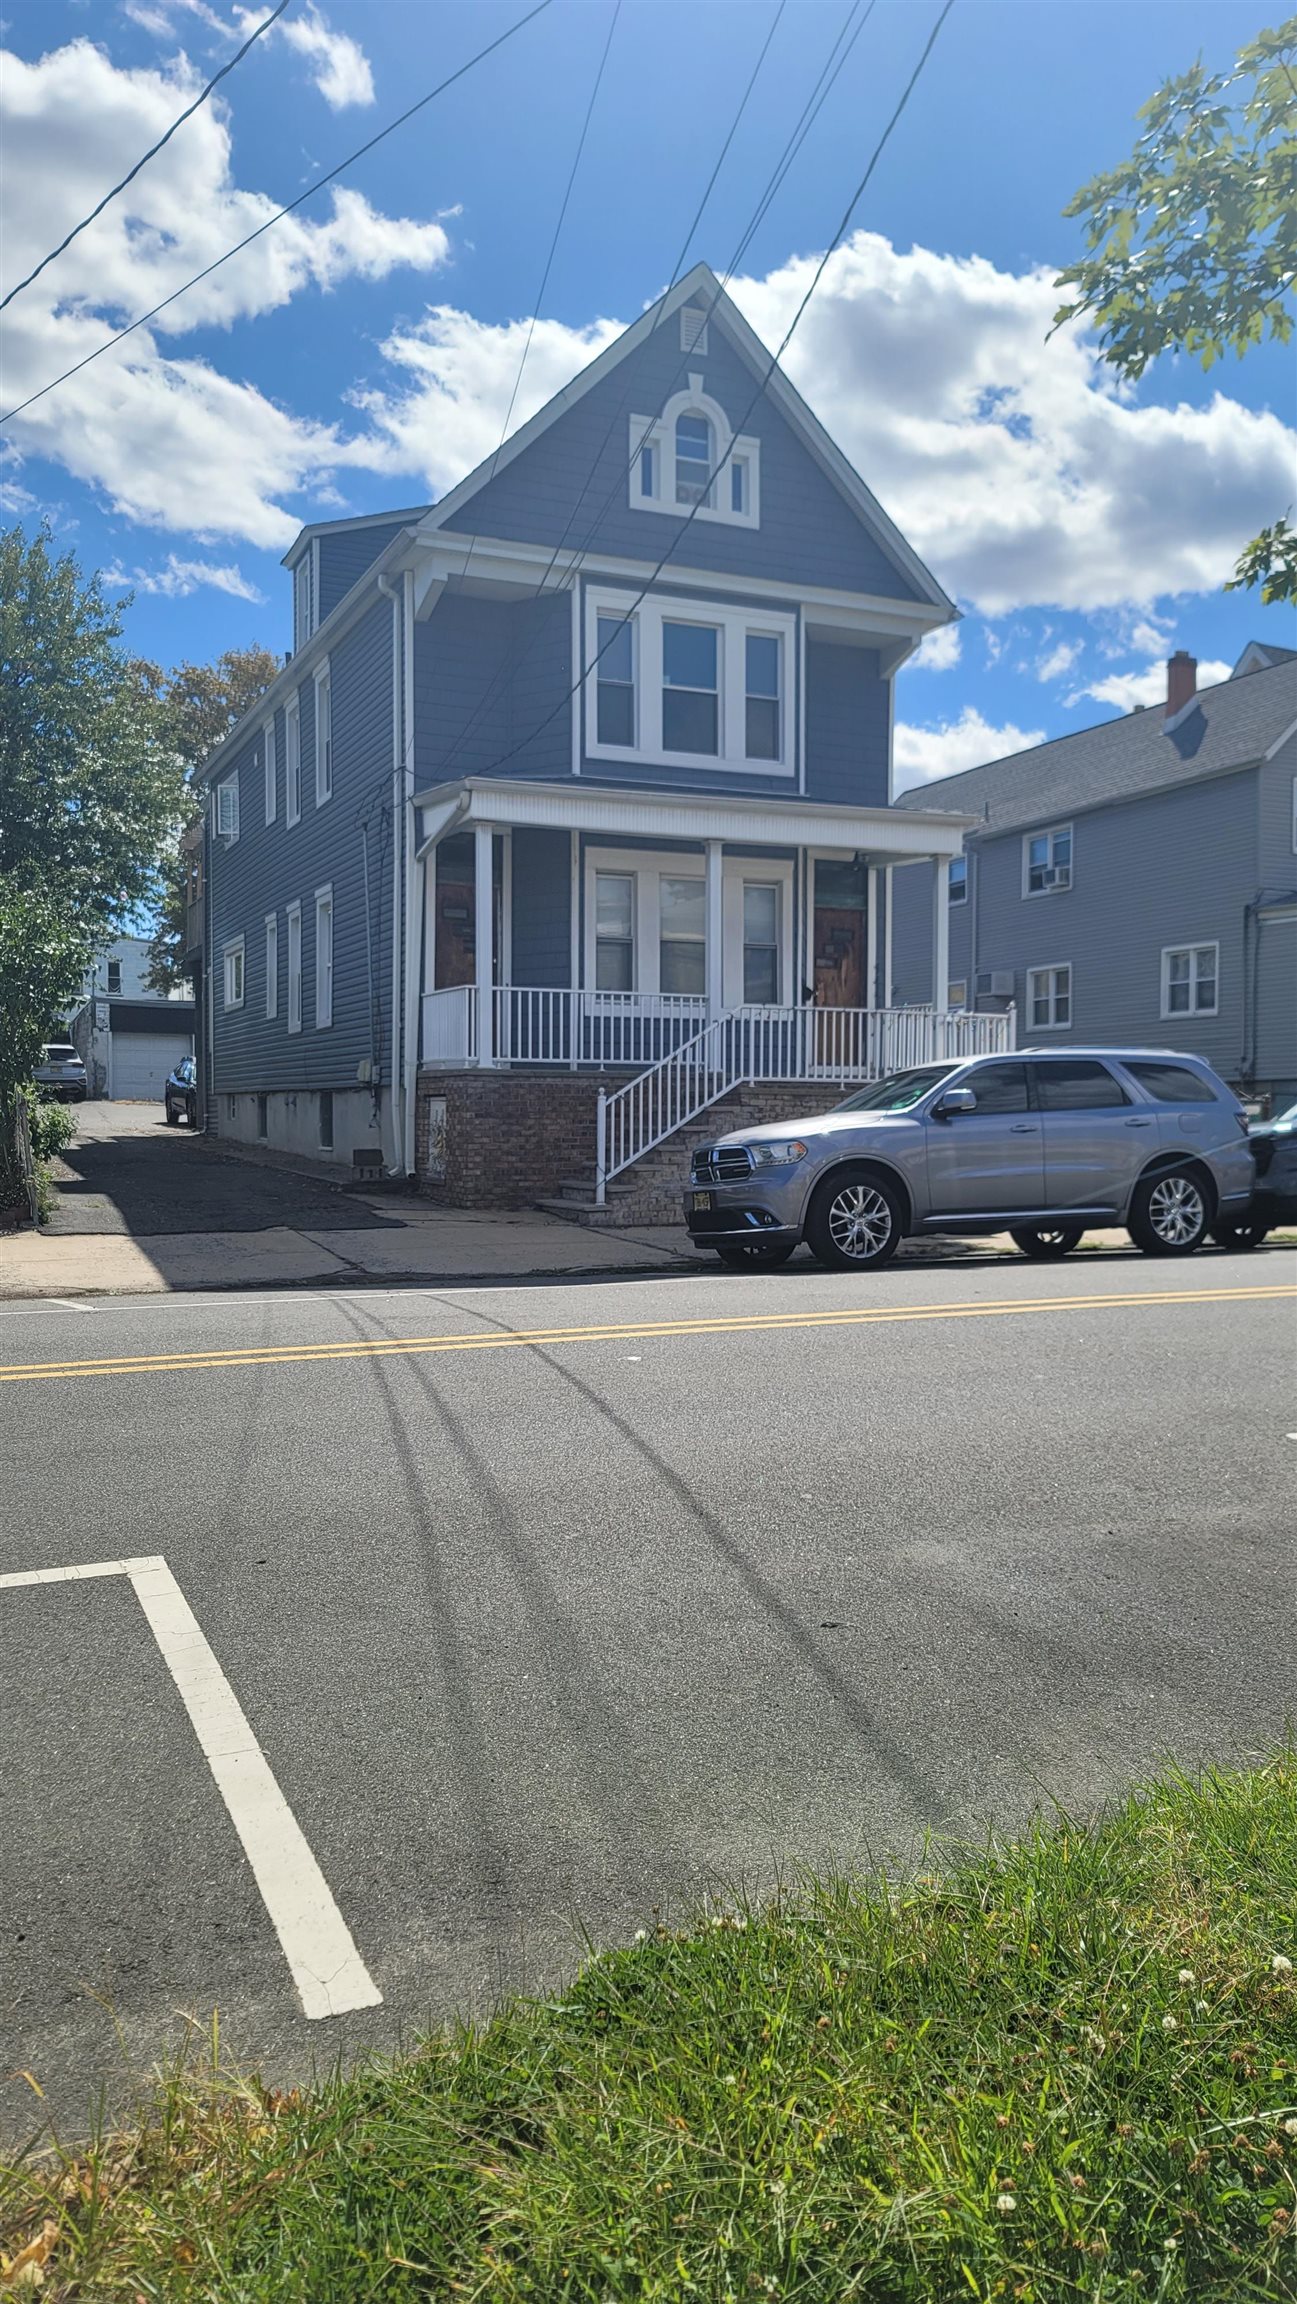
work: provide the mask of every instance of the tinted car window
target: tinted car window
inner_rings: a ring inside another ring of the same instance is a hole
[[[1128,1095],[1106,1066],[1093,1060],[1074,1058],[1038,1064],[1034,1069],[1038,1100],[1045,1111],[1070,1111],[1119,1107],[1130,1102]]]
[[[892,1075],[848,1097],[837,1109],[843,1111],[880,1111],[887,1112],[907,1110],[956,1067],[949,1064],[918,1067]]]
[[[1214,1102],[1215,1098],[1211,1085],[1198,1074],[1187,1067],[1162,1061],[1129,1060],[1123,1066],[1156,1101],[1172,1104]]]
[[[1024,1112],[1030,1108],[1026,1066],[1021,1063],[1004,1062],[987,1065],[968,1075],[959,1085],[968,1087],[975,1095],[978,1115]]]

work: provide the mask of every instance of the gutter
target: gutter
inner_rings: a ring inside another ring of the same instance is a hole
[[[415,629],[414,572],[408,569],[403,573],[403,752],[401,768],[403,850],[405,861],[405,993],[403,1013],[402,1154],[404,1175],[414,1177],[416,1161],[416,1089],[421,1040],[421,988],[426,905],[421,896],[426,873],[416,856],[417,826],[414,793],[414,633]]]
[[[392,602],[392,783],[391,806],[392,850],[390,1023],[387,1056],[387,1140],[385,1147],[390,1175],[401,1176],[403,1140],[398,1109],[400,1032],[402,893],[401,848],[402,828],[401,791],[402,747],[402,600],[399,592],[384,572],[377,579],[379,592]]]

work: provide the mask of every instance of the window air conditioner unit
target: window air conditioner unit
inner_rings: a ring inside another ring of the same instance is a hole
[[[1012,998],[1014,993],[1014,976],[1012,971],[979,971],[976,980],[977,996],[995,998]]]
[[[1058,877],[1057,869],[1051,866],[1043,869],[1041,873],[1041,888],[1051,888],[1056,885]]]

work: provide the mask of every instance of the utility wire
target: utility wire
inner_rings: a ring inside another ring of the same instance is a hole
[[[13,299],[32,284],[47,267],[70,246],[73,240],[101,215],[110,204],[166,145],[180,127],[198,111],[217,87],[235,68],[252,47],[272,26],[290,4],[290,0],[278,0],[278,5],[254,30],[237,52],[213,77],[159,139],[100,201],[30,273],[0,299],[0,311],[6,308]]]
[[[298,195],[184,284],[70,367],[0,417],[0,424],[6,423],[77,374],[140,327],[146,325],[191,288],[203,281],[347,170],[550,7],[554,0],[541,1],[363,144],[328,171],[318,176]]]
[[[731,437],[731,442],[709,475],[707,486],[681,523],[680,529],[626,610],[622,623],[638,608],[661,575],[732,456],[736,438],[743,432],[805,313],[831,259],[850,226],[855,211],[926,65],[955,0],[944,0],[918,60],[897,103],[789,325]],[[528,746],[573,701],[589,675],[616,639],[615,630],[562,698],[528,734],[492,763],[497,771]]]
[[[860,14],[862,0],[852,0],[824,63],[705,311],[709,319],[733,276],[874,9],[877,0],[870,0]],[[524,660],[534,651],[543,635],[535,634],[518,644],[492,678],[440,767],[443,780],[453,767],[477,724]],[[620,466],[556,590],[572,590],[594,545],[603,521],[633,467],[636,449],[625,467]],[[590,480],[585,481],[538,582],[534,598],[541,599],[585,500]],[[672,278],[659,301],[652,334],[661,323],[662,309],[681,268],[719,169],[719,161],[680,250]],[[784,8],[781,1],[721,154],[728,149]],[[630,387],[628,379],[591,465],[591,475],[598,469],[617,425],[623,420]],[[684,353],[670,378],[662,406],[669,400],[695,354]]]

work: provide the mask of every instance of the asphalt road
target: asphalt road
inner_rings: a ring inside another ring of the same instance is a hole
[[[1094,1255],[1058,1266],[901,1267],[866,1280],[813,1271],[481,1290],[111,1301],[88,1308],[0,1307],[0,1446],[5,1466],[0,1575],[161,1554],[166,1571],[0,1587],[0,2125],[13,2136],[50,2115],[75,2132],[102,2085],[111,2097],[220,2007],[222,2047],[279,2081],[570,1966],[584,1929],[608,1941],[716,1886],[906,1854],[922,1837],[1013,1825],[1046,1799],[1083,1810],[1164,1756],[1233,1758],[1269,1745],[1295,1705],[1297,1257],[1275,1250],[1170,1263]],[[329,1906],[381,2004],[315,2020],[305,2015],[284,1944]],[[323,1878],[278,1935],[264,1893],[293,1901],[293,1830]]]
[[[161,1105],[92,1101],[76,1106],[77,1137],[51,1169],[59,1191],[48,1229],[51,1235],[116,1233],[143,1236],[260,1230],[286,1226],[304,1231],[383,1228],[395,1221],[373,1211],[360,1199],[321,1180],[216,1149],[216,1141],[166,1124]]]

